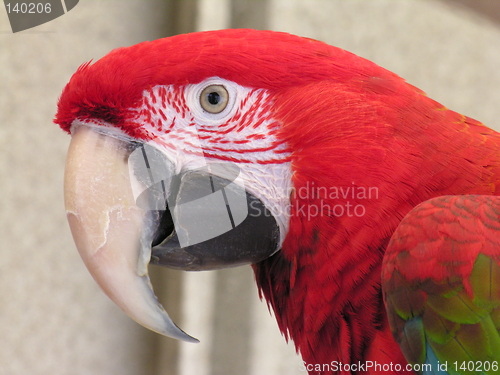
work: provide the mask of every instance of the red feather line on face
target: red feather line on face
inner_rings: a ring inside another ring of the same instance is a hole
[[[224,121],[216,123],[205,123],[190,110],[187,101],[192,89],[188,86],[156,86],[143,93],[142,99],[138,107],[130,110],[135,113],[135,117],[129,120],[129,124],[134,124],[134,131],[138,139],[154,139],[155,143],[171,149],[182,149],[184,154],[189,154],[193,151],[198,152],[197,148],[202,147],[205,156],[212,159],[245,163],[270,164],[281,164],[289,161],[290,150],[275,136],[281,124],[273,118],[272,100],[264,90],[260,90],[242,88],[236,98],[235,113]],[[190,103],[191,107],[197,103]]]

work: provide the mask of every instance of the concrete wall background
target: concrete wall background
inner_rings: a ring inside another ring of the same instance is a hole
[[[152,335],[133,324],[103,296],[84,267],[75,251],[65,218],[62,199],[62,183],[65,155],[69,138],[52,124],[58,96],[70,76],[82,62],[98,58],[117,46],[134,44],[143,40],[159,37],[164,26],[165,5],[161,2],[128,1],[125,8],[120,1],[83,1],[65,16],[33,29],[14,34],[10,31],[6,12],[0,8],[0,272],[0,375],[37,374],[127,375],[149,373],[154,359],[150,343]]]
[[[62,201],[62,181],[65,153],[70,138],[51,123],[60,91],[80,63],[100,57],[113,48],[187,31],[231,27],[269,28],[320,39],[363,56],[399,74],[450,108],[483,121],[489,126],[500,130],[500,68],[500,30],[492,9],[485,14],[470,0],[464,8],[450,1],[426,0],[191,0],[187,1],[133,0],[83,0],[67,15],[33,29],[12,34],[5,11],[0,12],[0,375],[44,374],[121,375],[157,374],[182,375],[200,374],[213,375],[302,374],[292,346],[284,343],[266,306],[258,300],[250,267],[245,267],[217,272],[188,274],[161,269],[152,269],[155,287],[175,320],[185,329],[202,340],[200,345],[181,344],[148,332],[130,320],[102,294],[85,269],[73,245],[66,221]]]

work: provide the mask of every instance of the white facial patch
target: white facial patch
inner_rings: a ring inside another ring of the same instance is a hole
[[[281,124],[273,118],[271,97],[266,90],[248,88],[218,77],[212,77],[201,82],[180,87],[174,86],[156,86],[144,92],[141,105],[130,110],[136,113],[134,120],[153,138],[146,143],[160,151],[174,163],[176,173],[190,169],[200,168],[211,163],[229,162],[234,163],[240,168],[240,174],[235,182],[242,185],[248,192],[260,199],[273,215],[280,227],[281,245],[288,231],[289,219],[289,197],[292,186],[291,177],[290,152],[285,144],[276,137]],[[200,102],[200,96],[204,89],[213,85],[222,85],[228,93],[228,101],[226,107],[219,113],[211,113],[204,110]]]

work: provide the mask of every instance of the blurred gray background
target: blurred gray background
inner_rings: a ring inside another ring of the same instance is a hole
[[[155,288],[175,321],[188,332],[201,340],[200,345],[184,344],[149,332],[129,319],[105,297],[85,269],[73,244],[65,216],[62,195],[64,160],[70,138],[52,123],[58,97],[63,87],[80,64],[101,57],[113,48],[185,32],[233,27],[247,27],[285,31],[322,40],[367,58],[400,75],[448,107],[482,121],[489,126],[500,130],[500,2],[488,0],[149,0],[83,0],[69,13],[44,25],[14,34],[10,30],[6,11],[0,7],[0,375],[255,375],[302,374],[293,345],[285,343],[265,303],[259,301],[250,266],[218,272],[188,273],[152,268]]]

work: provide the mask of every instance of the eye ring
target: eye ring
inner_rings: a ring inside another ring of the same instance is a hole
[[[199,100],[200,104],[204,111],[209,113],[216,114],[223,112],[227,106],[229,102],[229,94],[227,90],[223,85],[218,84],[214,84],[208,86],[202,90]]]

